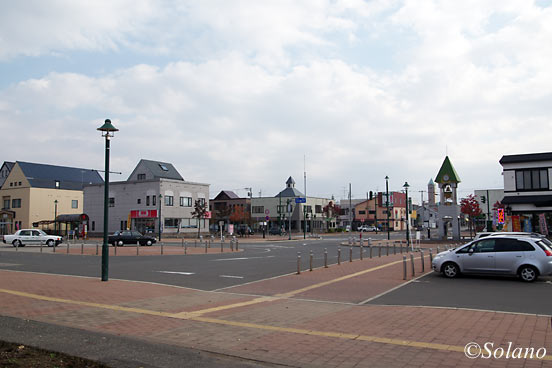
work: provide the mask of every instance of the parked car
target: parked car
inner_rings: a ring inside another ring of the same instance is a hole
[[[534,235],[541,235],[537,233],[521,232],[505,232],[499,231],[497,232],[480,232],[475,235],[474,240],[478,240],[478,239],[490,236],[511,235],[525,235],[529,236]]]
[[[376,227],[372,226],[362,225],[364,226],[360,226],[357,230],[360,232],[376,232],[378,231]]]
[[[108,243],[114,246],[122,246],[125,244],[130,244],[135,245],[138,243],[142,246],[150,246],[155,243],[156,243],[156,239],[152,237],[143,235],[137,231],[124,230],[122,231],[117,231],[112,235],[108,236]]]
[[[237,229],[236,231],[238,235],[242,236],[249,235],[253,235],[254,233],[252,229],[247,225],[238,225]]]
[[[285,231],[280,227],[271,227],[269,230],[269,235],[284,235],[285,233]]]
[[[455,249],[445,251],[438,254],[433,258],[432,267],[435,272],[442,273],[445,277],[454,278],[463,273],[503,275],[519,276],[522,281],[533,282],[540,276],[552,275],[552,244],[548,239],[537,236],[517,235],[487,236],[473,241]]]
[[[51,247],[59,245],[62,241],[62,237],[55,235],[47,235],[44,231],[36,229],[22,229],[11,235],[3,235],[3,243],[11,244],[15,247],[22,247],[26,245],[40,245],[42,244]]]

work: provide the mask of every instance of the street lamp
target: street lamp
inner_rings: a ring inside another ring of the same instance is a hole
[[[287,208],[289,225],[288,226],[288,240],[291,240],[291,223],[292,207],[291,200],[289,199],[287,199]]]
[[[158,226],[158,238],[160,242],[161,240],[161,231],[162,233],[161,226],[161,217],[162,199],[163,198],[162,194],[159,194],[159,209]],[[198,220],[199,222],[199,219]]]
[[[55,206],[54,224],[54,231],[57,236],[57,208],[58,202],[57,198],[54,202]]]
[[[409,208],[408,191],[409,185],[406,181],[405,184],[402,186],[405,188],[406,196],[406,235],[407,247],[410,246],[410,242],[409,225]]]
[[[109,256],[108,239],[108,212],[109,190],[109,163],[110,143],[110,139],[118,129],[114,127],[109,119],[106,119],[103,125],[99,128],[96,129],[102,132],[102,137],[105,137],[105,172],[104,179],[105,177],[104,196],[104,214],[103,235],[102,254],[101,277],[101,281],[108,281]]]
[[[386,183],[386,204],[387,222],[387,239],[390,240],[389,218],[389,190],[388,185],[389,177],[387,176],[385,177]]]

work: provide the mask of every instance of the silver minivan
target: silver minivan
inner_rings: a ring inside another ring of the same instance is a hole
[[[435,256],[432,263],[433,270],[442,273],[445,277],[453,278],[462,273],[505,275],[517,275],[525,282],[535,281],[539,275],[545,276],[552,275],[552,244],[548,239],[536,236],[518,235],[482,237],[456,249],[441,252]]]

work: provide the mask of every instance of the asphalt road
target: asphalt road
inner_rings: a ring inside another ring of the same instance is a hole
[[[533,283],[523,283],[516,278],[479,276],[464,276],[454,279],[448,279],[436,273],[431,273],[402,287],[371,301],[369,304],[390,305],[410,305],[478,309],[509,312],[552,315],[552,277],[542,277]]]

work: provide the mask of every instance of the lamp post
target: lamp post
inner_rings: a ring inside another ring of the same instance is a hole
[[[386,183],[386,204],[387,222],[387,239],[390,240],[389,218],[389,190],[388,185],[389,177],[387,176],[385,177]]]
[[[161,224],[161,217],[162,199],[163,198],[162,194],[159,194],[159,209],[158,226],[158,238],[160,242],[161,240],[161,231],[162,233]]]
[[[287,199],[287,203],[288,221],[289,223],[288,228],[289,226],[288,233],[288,240],[291,240],[291,223],[292,207],[291,200],[289,199]]]
[[[402,186],[405,188],[406,196],[406,237],[407,247],[410,246],[410,242],[409,225],[409,210],[408,191],[409,185],[406,181],[405,184]]]
[[[118,129],[112,125],[110,119],[106,119],[103,125],[99,128],[96,129],[102,132],[102,137],[105,137],[105,174],[104,176],[105,180],[104,191],[104,214],[103,235],[102,254],[101,277],[101,281],[108,281],[109,258],[108,237],[108,223],[109,179],[109,168],[110,140]]]
[[[56,200],[58,199],[54,200],[55,207],[54,224],[54,231],[57,236],[57,210],[58,200]]]

